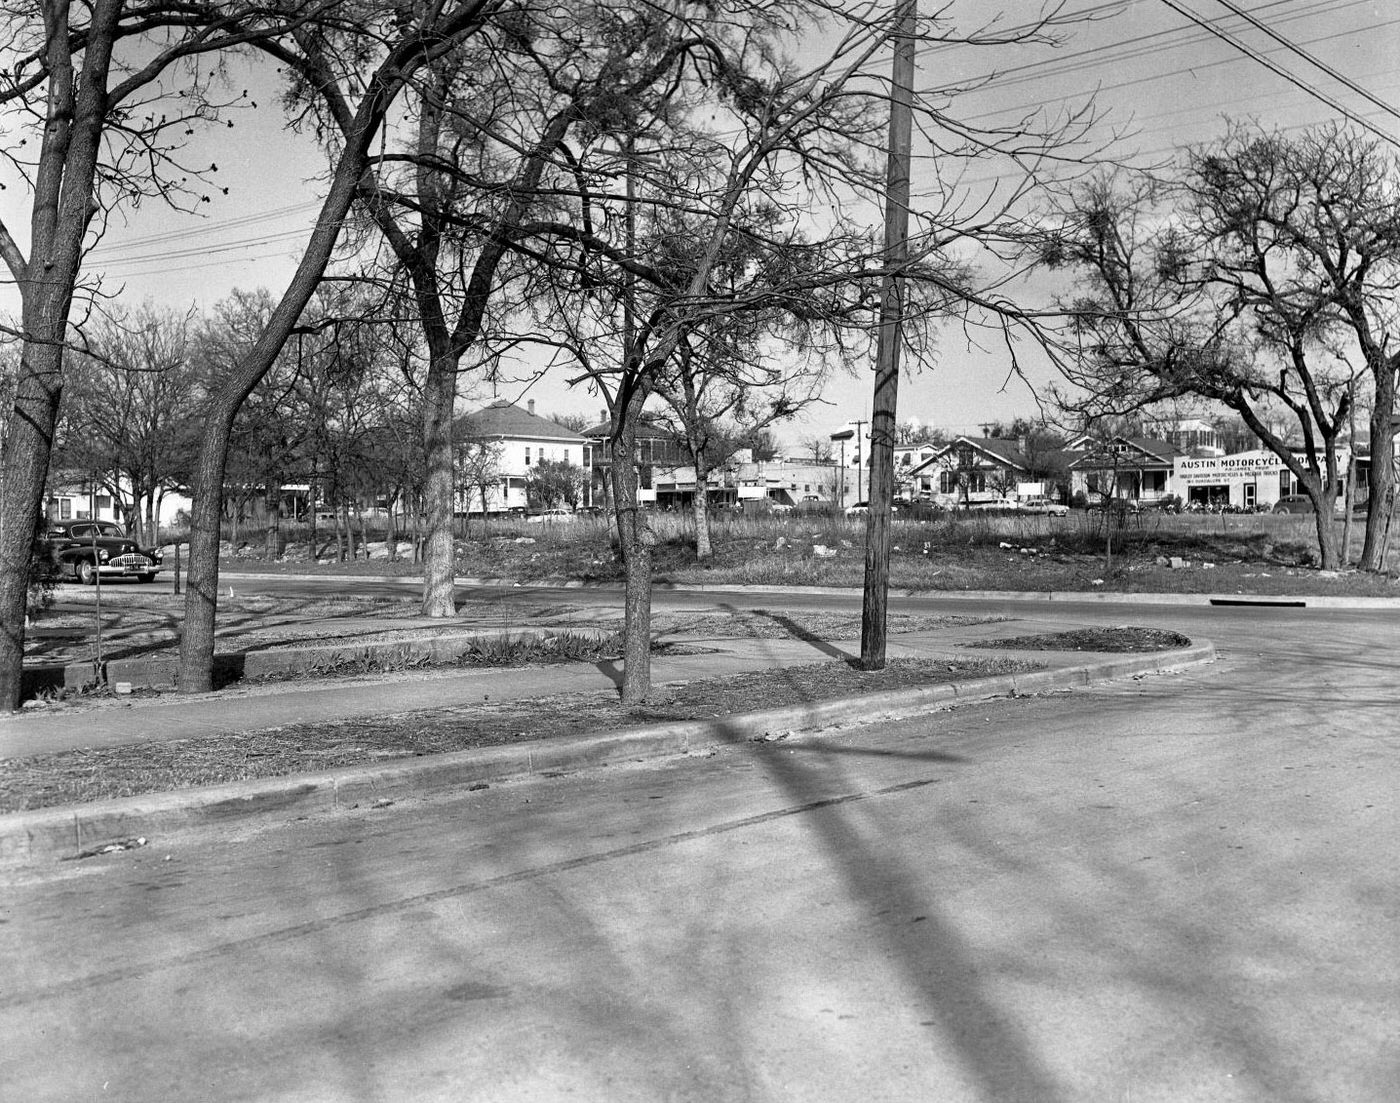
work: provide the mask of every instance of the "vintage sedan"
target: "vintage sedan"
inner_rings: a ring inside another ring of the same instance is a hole
[[[1068,505],[1043,496],[1034,496],[1020,500],[1019,507],[1022,512],[1060,517],[1068,516],[1070,511]]]
[[[134,578],[141,583],[152,583],[163,559],[157,550],[143,548],[116,523],[105,521],[75,520],[46,522],[42,542],[44,553],[57,569],[59,578],[72,578],[84,584],[91,584],[99,578]]]

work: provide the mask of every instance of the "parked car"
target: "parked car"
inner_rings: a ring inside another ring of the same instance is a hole
[[[846,507],[844,511],[845,516],[850,517],[861,516],[869,513],[869,506],[868,501],[859,501]]]
[[[1062,502],[1058,502],[1042,496],[1024,498],[1019,504],[1021,511],[1034,514],[1043,514],[1060,517],[1067,516],[1069,512],[1069,506]]]
[[[60,578],[68,577],[84,584],[91,584],[98,578],[128,577],[143,583],[152,583],[163,560],[158,550],[143,548],[125,532],[121,525],[105,521],[78,520],[48,522],[44,531],[43,552],[57,567]]]
[[[528,516],[525,521],[530,524],[537,524],[567,522],[575,521],[575,516],[570,510],[562,508],[553,508]]]
[[[1300,494],[1294,494],[1280,497],[1270,512],[1277,513],[1309,514],[1314,512],[1312,501],[1308,496]],[[1334,504],[1334,514],[1339,517],[1344,515],[1346,509],[1344,497],[1338,496]]]
[[[985,512],[1017,512],[1020,508],[1017,500],[1003,496],[999,496],[994,498],[969,502],[967,508],[974,511]]]

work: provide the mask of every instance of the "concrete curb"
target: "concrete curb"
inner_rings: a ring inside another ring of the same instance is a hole
[[[560,738],[396,761],[383,764],[102,801],[91,804],[0,815],[0,866],[77,858],[123,841],[143,838],[149,841],[178,832],[269,815],[298,815],[365,806],[449,790],[465,791],[510,777],[712,751],[784,731],[851,720],[872,720],[916,713],[948,701],[968,701],[1007,695],[1026,695],[1212,662],[1217,655],[1208,640],[1177,651],[1121,656],[1075,666],[791,706],[713,720],[651,725],[594,735]]]
[[[467,629],[416,638],[406,636],[395,640],[357,642],[352,639],[341,639],[331,643],[275,646],[241,652],[223,652],[215,654],[215,668],[231,671],[230,680],[255,679],[283,673],[310,674],[341,663],[387,661],[407,666],[419,661],[441,666],[455,662],[481,641],[533,641],[541,643],[563,636],[588,637],[602,641],[609,633],[586,625],[562,625]],[[179,659],[172,654],[108,660],[101,665],[105,684],[129,683],[132,687],[164,688],[176,686]],[[78,688],[92,681],[94,670],[92,662],[67,663],[62,669],[65,687]]]

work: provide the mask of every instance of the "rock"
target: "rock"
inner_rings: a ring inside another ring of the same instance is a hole
[[[812,551],[812,556],[819,558],[826,558],[835,557],[837,553],[835,549],[819,544],[814,544]]]
[[[1168,567],[1171,561],[1165,556],[1160,555],[1154,558],[1154,565],[1161,567]]]
[[[1177,556],[1172,556],[1169,561],[1170,568],[1174,570],[1183,569],[1189,567],[1189,562]]]
[[[774,550],[780,550],[786,548],[788,545],[788,539],[784,536],[778,536],[773,545]]]

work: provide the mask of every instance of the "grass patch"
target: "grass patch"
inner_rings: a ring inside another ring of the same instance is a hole
[[[1400,589],[1389,575],[1345,572],[1333,577],[1316,570],[1316,537],[1312,517],[1299,515],[1172,516],[1155,513],[1128,516],[1122,523],[1101,513],[1076,511],[1066,518],[951,516],[932,522],[895,520],[891,532],[891,586],[914,591],[996,590],[1296,594],[1395,596]],[[687,513],[656,513],[651,516],[655,532],[654,573],[658,581],[715,585],[860,587],[863,583],[865,522],[825,516],[718,517],[712,522],[713,557],[698,563],[693,552],[693,524]],[[501,521],[458,541],[457,571],[463,576],[532,581],[570,579],[588,583],[619,583],[623,578],[609,523],[601,518],[554,526],[533,526]],[[240,558],[233,570],[415,575],[417,565],[373,560],[341,564],[273,563]],[[1158,560],[1185,560],[1190,567],[1172,570]],[[1353,556],[1359,548],[1360,527],[1353,534]]]
[[[1039,669],[1039,664],[1014,659],[960,660],[942,658],[930,660],[898,659],[877,672],[862,671],[845,662],[834,661],[659,687],[649,703],[633,710],[621,707],[614,693],[572,694],[349,720],[328,724],[294,725],[267,731],[62,752],[0,762],[0,812],[12,812],[252,779],[284,776],[589,732],[615,731],[642,723],[707,719],[753,711],[756,701],[769,708]]]
[[[1190,646],[1191,640],[1182,634],[1167,630],[1126,626],[1102,628],[1097,627],[1034,635],[987,640],[965,641],[962,646],[974,648],[1006,648],[1032,650],[1109,652],[1114,653],[1145,653],[1166,651]]]

